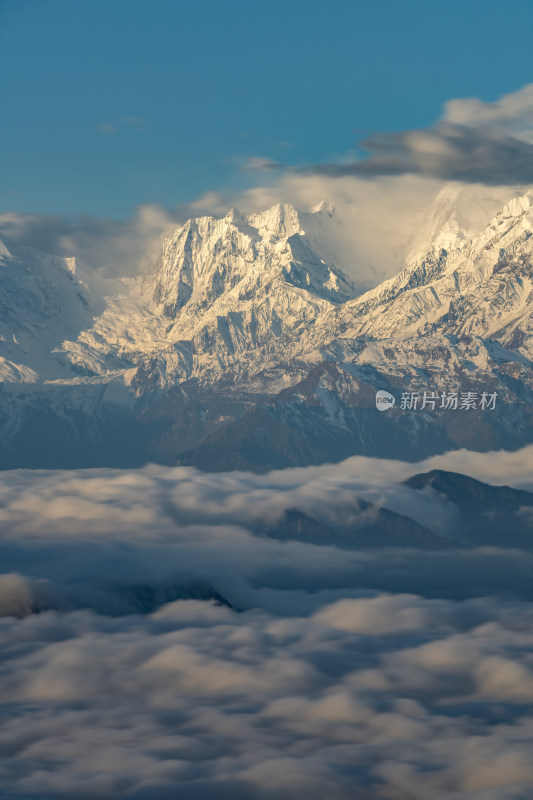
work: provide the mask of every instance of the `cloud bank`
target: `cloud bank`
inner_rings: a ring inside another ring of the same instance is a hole
[[[0,735],[0,749],[9,759],[0,779],[4,797],[157,798],[251,798],[292,800],[296,797],[351,799],[458,798],[470,800],[529,797],[533,785],[531,696],[533,689],[533,617],[530,606],[430,601],[414,595],[389,595],[331,603],[309,617],[292,616],[281,620],[265,613],[241,613],[195,601],[170,603],[148,617],[109,619],[82,611],[61,616],[51,611],[19,621],[4,619],[0,631],[8,656],[4,662],[1,694],[9,712]]]
[[[294,506],[331,523],[355,524],[358,496],[399,508],[442,531],[453,522],[453,510],[398,483],[413,473],[433,467],[462,469],[474,476],[523,487],[531,484],[533,448],[513,453],[450,453],[415,465],[361,458],[330,466],[282,471],[260,476],[245,473],[203,474],[191,468],[54,472],[15,471],[2,474],[0,484],[1,564],[0,588],[1,698],[4,712],[0,748],[5,764],[0,776],[0,792],[4,798],[79,798],[292,800],[296,797],[379,800],[526,800],[532,791],[533,602],[531,554],[497,548],[433,553],[413,550],[353,551],[270,539],[257,531],[256,522]],[[196,587],[192,600],[179,594],[183,587]]]

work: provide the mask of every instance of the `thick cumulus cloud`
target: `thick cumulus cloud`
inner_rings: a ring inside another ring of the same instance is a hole
[[[463,470],[476,477],[527,488],[531,479],[533,451],[530,447],[516,453],[448,453],[417,465],[358,458],[337,465],[275,472],[262,476],[240,473],[213,475],[186,468],[149,467],[135,471],[7,472],[0,482],[1,564],[0,588],[1,696],[2,705],[0,794],[8,799],[77,798],[292,800],[301,797],[336,800],[502,800],[527,800],[533,791],[533,657],[532,556],[524,552],[494,548],[432,552],[412,550],[346,551],[326,542],[323,546],[267,538],[256,524],[296,507],[335,527],[356,523],[360,498],[403,509],[444,536],[455,518],[446,502],[400,485],[409,475],[435,467]]]
[[[533,84],[529,84],[517,92],[504,96],[491,104],[473,98],[447,102],[442,118],[430,128],[389,133],[374,134],[360,143],[370,153],[367,158],[345,163],[316,165],[307,169],[312,173],[339,176],[353,175],[363,177],[381,175],[412,174],[447,180],[494,185],[529,183],[533,181]]]
[[[485,102],[475,98],[467,98],[450,100],[446,103],[444,118],[447,123],[472,126],[476,125],[491,126],[495,129],[503,130],[519,139],[533,143],[533,84],[529,84],[517,91],[503,96],[494,102]]]

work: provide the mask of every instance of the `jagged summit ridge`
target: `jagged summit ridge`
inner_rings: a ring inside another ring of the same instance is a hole
[[[276,205],[262,214],[246,215],[233,208],[223,218],[203,217],[190,220],[165,240],[157,268],[144,283],[147,306],[153,317],[168,320],[165,336],[167,347],[159,347],[155,362],[166,361],[164,381],[168,378],[169,354],[175,380],[212,370],[216,361],[223,370],[231,363],[237,370],[239,354],[258,353],[261,349],[273,355],[284,337],[293,338],[303,326],[327,310],[357,295],[358,291],[338,267],[327,263],[321,256],[312,231],[307,235],[304,225],[321,215],[323,209],[308,213],[299,212],[291,205]]]
[[[281,238],[303,233],[302,220],[304,214],[290,204],[284,204],[280,203],[275,205],[266,211],[261,213],[253,214],[248,217],[248,221],[250,225],[258,230],[261,235],[269,234],[275,237]]]
[[[209,310],[222,295],[228,297],[236,287],[241,286],[236,298],[241,301],[249,297],[251,291],[260,292],[266,287],[277,292],[298,288],[314,295],[317,301],[342,302],[358,293],[355,288],[340,270],[327,264],[313,248],[313,238],[305,235],[303,223],[306,216],[289,204],[275,206],[261,214],[246,215],[233,207],[223,218],[203,217],[190,220],[164,241],[162,254],[153,278],[153,300],[165,316],[176,319],[185,312],[189,318]]]

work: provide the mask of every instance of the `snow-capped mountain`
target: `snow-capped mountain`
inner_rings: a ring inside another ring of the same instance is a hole
[[[405,261],[407,265],[415,264],[426,256],[430,251],[437,252],[443,249],[449,251],[472,238],[485,229],[506,203],[525,194],[528,187],[504,190],[500,187],[491,187],[476,185],[467,185],[451,182],[442,188],[432,202],[422,213],[414,226],[406,248]]]
[[[62,376],[67,377],[70,373],[70,365],[59,355],[63,342],[78,335],[80,328],[91,326],[92,320],[105,309],[105,293],[116,291],[117,283],[100,277],[79,259],[53,256],[28,247],[8,248],[0,242],[0,380],[31,382]]]
[[[155,316],[171,320],[165,332],[167,342],[190,343],[190,355],[204,362],[215,358],[225,366],[234,363],[243,352],[268,348],[281,337],[295,338],[302,327],[328,310],[356,296],[358,290],[345,276],[340,268],[326,263],[302,227],[306,219],[290,206],[277,206],[265,213],[248,217],[233,208],[222,221],[206,217],[190,221],[165,241],[156,272],[145,281]]]
[[[379,339],[434,332],[449,334],[472,334],[508,342],[517,329],[522,333],[521,352],[533,358],[531,347],[532,282],[533,232],[533,193],[527,193],[507,204],[490,222],[484,230],[466,241],[459,240],[449,249],[432,247],[419,261],[358,299],[345,303],[341,309],[316,321],[319,342],[323,339],[323,328],[330,330],[333,324],[338,335],[356,337],[365,334]]]
[[[108,281],[77,260],[45,255],[25,248],[0,253],[0,367],[4,383],[0,398],[3,466],[45,466],[142,463],[147,460],[195,464],[210,469],[249,467],[256,469],[333,460],[355,453],[415,457],[462,445],[477,449],[518,446],[533,438],[532,412],[533,388],[533,194],[529,191],[515,198],[473,234],[466,224],[458,225],[456,186],[437,197],[424,232],[434,236],[421,255],[412,247],[403,272],[373,288],[348,278],[357,274],[357,264],[339,264],[330,241],[336,213],[325,203],[306,213],[284,204],[250,216],[232,208],[222,219],[203,217],[190,220],[166,239],[154,268],[136,280]],[[443,393],[452,391],[499,397],[493,408],[401,407],[401,394]],[[376,409],[375,395],[378,388],[393,394],[397,404],[385,413]],[[478,215],[472,211],[468,225],[487,214],[489,199]]]

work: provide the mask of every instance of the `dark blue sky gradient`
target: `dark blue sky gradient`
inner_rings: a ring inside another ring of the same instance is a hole
[[[356,129],[393,130],[430,125],[439,115],[443,104],[449,98],[473,96],[490,101],[531,81],[532,2],[515,0],[505,5],[491,0],[461,2],[450,0],[365,3],[356,0],[247,2],[206,0],[198,4],[158,0],[5,0],[0,5],[2,92],[2,210],[128,216],[138,203],[156,202],[170,207],[193,199],[206,190],[242,185],[251,178],[238,170],[238,159],[263,155],[286,163],[299,164],[335,159],[354,148]]]

